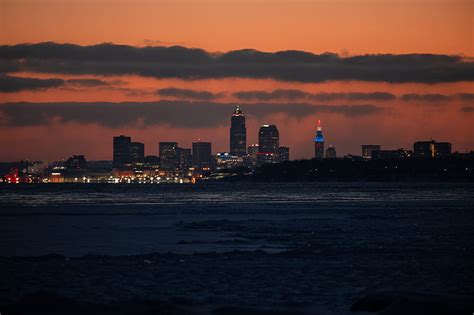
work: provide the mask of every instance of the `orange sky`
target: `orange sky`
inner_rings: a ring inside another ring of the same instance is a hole
[[[421,52],[474,55],[474,12],[474,2],[469,0],[278,0],[271,1],[256,0],[32,0],[0,0],[0,44],[49,41],[94,44],[104,42],[138,45],[152,44],[159,45],[180,45],[203,48],[212,51],[225,51],[243,48],[251,48],[269,51],[292,49],[309,51],[318,53],[327,51],[353,54],[376,53],[408,53]]]
[[[453,0],[248,0],[27,0],[0,0],[0,45],[49,41],[87,45],[108,42],[138,46],[150,45],[162,46],[179,45],[202,48],[211,51],[226,51],[244,48],[252,48],[264,51],[300,50],[318,53],[329,51],[345,55],[355,55],[371,53],[426,53],[474,56],[474,1]],[[339,155],[350,153],[360,155],[360,143],[381,143],[385,149],[409,148],[414,141],[432,138],[453,142],[454,151],[474,150],[474,114],[460,113],[461,106],[473,106],[472,102],[450,101],[437,106],[396,100],[385,102],[353,102],[349,104],[371,103],[387,110],[383,114],[354,118],[332,113],[309,115],[300,119],[275,113],[261,121],[252,116],[252,109],[244,105],[244,110],[248,116],[248,143],[256,142],[257,127],[263,123],[276,123],[280,130],[282,145],[291,146],[290,158],[310,158],[313,152],[312,140],[316,119],[322,119],[327,143],[335,145]],[[297,89],[313,93],[346,92],[388,92],[399,96],[405,93],[438,93],[448,95],[459,93],[474,93],[474,81],[436,84],[341,81],[318,83],[283,82],[270,79],[244,79],[232,78],[189,81],[174,79],[155,79],[129,75],[108,77],[31,73],[14,73],[15,76],[64,79],[93,78],[113,82],[114,89],[99,87],[70,89],[66,87],[9,93],[0,93],[0,102],[95,102],[156,101],[161,99],[156,93],[157,89],[174,87],[225,93],[220,102],[243,103],[231,96],[232,92],[251,90]],[[157,154],[157,142],[176,140],[187,147],[198,137],[213,142],[213,152],[228,150],[228,126],[190,130],[163,125],[149,126],[145,128],[109,128],[94,124],[67,123],[54,120],[47,126],[14,127],[1,125],[2,117],[0,111],[0,147],[9,149],[0,151],[0,161],[15,160],[21,158],[53,160],[66,158],[73,154],[85,154],[90,159],[111,159],[111,137],[118,134],[129,134],[137,141],[145,141],[147,154]],[[129,91],[142,91],[138,95]]]

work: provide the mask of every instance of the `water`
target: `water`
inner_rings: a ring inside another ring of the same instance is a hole
[[[136,298],[156,298],[167,301],[183,298],[203,312],[219,305],[245,305],[254,307],[289,308],[300,311],[315,310],[319,313],[337,314],[346,312],[354,300],[367,292],[394,290],[441,294],[474,295],[474,184],[321,183],[309,184],[254,184],[204,183],[196,185],[76,185],[2,186],[0,190],[0,256],[1,278],[6,280],[0,287],[4,301],[11,301],[26,293],[48,288],[82,301],[109,301]],[[55,252],[64,256],[44,256]],[[110,292],[107,285],[116,289]]]

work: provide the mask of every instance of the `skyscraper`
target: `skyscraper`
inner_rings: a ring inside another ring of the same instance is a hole
[[[196,167],[201,169],[206,168],[210,168],[212,163],[212,156],[211,143],[209,142],[203,142],[199,141],[197,142],[193,142],[192,145],[192,153],[193,165]]]
[[[144,164],[144,143],[136,142],[131,142],[130,145],[130,156],[131,164],[135,166],[142,165]]]
[[[275,125],[261,125],[259,132],[259,153],[270,153],[277,154],[279,147],[279,131]]]
[[[161,169],[166,170],[174,170],[177,165],[178,158],[178,154],[177,153],[178,147],[177,142],[159,142],[159,153]]]
[[[280,146],[278,150],[278,162],[280,162],[280,163],[285,161],[289,161],[289,147],[281,146]]]
[[[131,163],[130,151],[131,137],[121,135],[113,138],[113,167],[117,169],[122,169],[126,165]]]
[[[246,155],[246,136],[245,117],[242,111],[239,106],[237,106],[231,118],[230,137],[230,155],[242,156]]]
[[[322,131],[321,122],[322,121],[318,120],[318,124],[317,129],[316,136],[314,140],[315,148],[315,157],[316,159],[320,159],[324,158],[324,139]]]
[[[270,163],[278,163],[279,145],[279,131],[275,125],[261,125],[259,132],[259,152],[257,156],[257,165],[260,165]]]

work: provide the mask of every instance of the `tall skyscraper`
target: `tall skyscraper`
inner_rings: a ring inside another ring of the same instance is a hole
[[[315,158],[318,159],[323,159],[324,157],[324,139],[322,131],[321,122],[322,121],[318,120],[318,124],[317,129],[316,136],[314,140],[315,148]]]
[[[159,142],[159,153],[161,169],[166,170],[174,170],[177,165],[178,157],[178,147],[177,142]]]
[[[230,137],[230,155],[242,156],[246,155],[246,134],[245,117],[242,111],[239,106],[237,106],[231,118]]]
[[[269,163],[278,163],[279,145],[279,131],[275,125],[261,125],[259,132],[259,152],[257,156],[257,165],[261,165]]]
[[[144,143],[136,142],[131,142],[130,145],[130,156],[131,164],[135,166],[142,165],[144,164]]]
[[[270,153],[277,154],[279,147],[279,131],[275,125],[261,125],[259,132],[259,153]]]
[[[210,168],[212,163],[212,156],[211,143],[209,142],[203,142],[199,141],[197,142],[193,142],[192,145],[192,153],[193,165],[196,167],[201,169],[206,168]]]
[[[113,167],[120,170],[123,169],[129,169],[133,167],[142,166],[144,162],[144,144],[139,142],[131,142],[131,137],[121,135],[113,138]]]
[[[113,138],[113,167],[117,169],[122,169],[126,165],[131,163],[130,151],[131,137],[121,135]]]

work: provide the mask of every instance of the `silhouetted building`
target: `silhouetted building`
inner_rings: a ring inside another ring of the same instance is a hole
[[[329,146],[326,151],[326,153],[325,157],[328,159],[333,159],[337,158],[337,155],[336,150],[333,146]]]
[[[414,156],[418,158],[442,158],[447,157],[451,155],[451,143],[445,142],[437,142],[433,140],[431,141],[419,141],[414,143]]]
[[[204,142],[198,141],[200,142],[193,142],[192,145],[192,153],[193,165],[198,168],[202,169],[206,168],[210,168],[212,164],[212,156],[211,143],[209,142]]]
[[[87,168],[87,160],[86,160],[84,155],[73,155],[73,156],[67,159],[65,163],[65,165],[66,169],[79,170],[83,170]]]
[[[143,166],[144,162],[144,144],[139,142],[131,142],[130,144],[130,148],[131,162],[132,166]]]
[[[381,150],[381,145],[362,145],[362,157],[365,159],[371,159],[372,157],[372,151],[377,151]]]
[[[178,159],[178,147],[177,142],[159,142],[159,152],[161,169],[166,170],[173,170],[176,168]]]
[[[373,150],[372,153],[372,157],[370,157],[374,160],[392,160],[407,159],[412,157],[413,155],[413,151],[409,150],[401,149],[397,149],[399,150]]]
[[[290,157],[289,156],[289,147],[281,146],[280,146],[278,150],[278,161],[280,162],[289,161]]]
[[[184,171],[189,169],[192,165],[193,163],[191,149],[187,148],[182,148],[178,147],[177,153],[178,159],[178,165],[179,169]]]
[[[261,125],[259,132],[259,153],[274,153],[274,154],[278,152],[279,144],[279,131],[275,125]]]
[[[316,137],[314,138],[315,158],[318,159],[323,159],[324,157],[324,137],[322,131],[321,122],[322,121],[318,120],[318,124],[316,133]]]
[[[130,151],[131,137],[121,135],[113,138],[113,167],[117,169],[122,169],[126,166],[131,164],[131,156]]]
[[[231,118],[230,139],[230,155],[242,156],[246,155],[246,134],[245,117],[241,110],[238,105]]]

